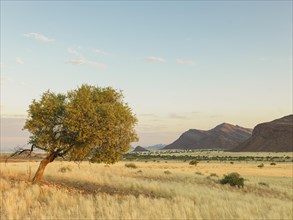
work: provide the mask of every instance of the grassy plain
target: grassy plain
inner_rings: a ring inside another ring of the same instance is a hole
[[[292,189],[293,183],[292,177],[293,168],[291,162],[279,163],[272,165],[268,162],[261,168],[257,167],[258,162],[236,162],[232,164],[228,162],[199,162],[197,166],[192,166],[185,162],[172,160],[156,162],[132,161],[138,168],[133,168],[124,166],[130,161],[121,161],[113,165],[82,163],[65,162],[57,161],[48,165],[41,183],[37,185],[33,185],[27,180],[31,179],[38,166],[38,162],[20,162],[0,163],[1,169],[0,193],[1,206],[0,215],[1,219],[293,219],[293,193]],[[237,172],[246,179],[244,189],[219,184],[218,180],[226,173]]]

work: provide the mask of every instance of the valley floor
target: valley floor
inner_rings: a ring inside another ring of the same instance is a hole
[[[56,161],[48,165],[41,183],[33,185],[29,182],[38,166],[38,162],[0,163],[1,169],[0,186],[1,192],[0,196],[1,204],[0,215],[1,219],[293,219],[293,193],[292,189],[293,183],[293,170],[292,163],[279,163],[272,165],[265,163],[263,168],[257,167],[259,163],[249,162],[236,162],[232,164],[228,162],[199,162],[197,166],[192,166],[185,162],[164,161],[160,162],[120,162],[113,165],[65,162]],[[217,183],[224,175],[232,172],[237,172],[245,178],[245,185],[243,189]],[[124,165],[128,163],[134,163],[137,168],[129,168]]]

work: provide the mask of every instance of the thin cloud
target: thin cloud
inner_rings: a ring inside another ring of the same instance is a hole
[[[109,56],[113,54],[110,53],[99,49],[94,49],[93,52],[97,54],[105,56]]]
[[[75,65],[84,65],[84,64],[92,66],[99,68],[107,68],[107,64],[103,63],[101,63],[91,60],[89,60],[82,55],[81,54],[77,49],[69,48],[67,48],[67,51],[71,54],[75,55],[79,58],[72,59],[67,61],[67,62],[72,64]]]
[[[2,77],[2,75],[0,79],[1,81],[0,80],[1,84],[2,85],[5,83],[13,82],[15,80],[13,78],[9,77]]]
[[[19,57],[16,57],[16,60],[15,60],[17,64],[20,64],[21,65],[25,63],[23,59]]]
[[[24,34],[24,36],[30,38],[43,42],[52,42],[56,40],[54,39],[52,39],[42,34],[38,33],[26,33],[28,34]]]
[[[187,115],[179,114],[172,113],[168,116],[172,119],[187,119]]]
[[[86,60],[86,63],[93,66],[100,68],[107,68],[107,65],[103,63],[99,63],[95,61]]]
[[[82,57],[78,58],[80,59],[72,59],[67,62],[70,63],[74,65],[81,65],[85,64],[96,67],[101,68],[107,68],[107,64],[101,63],[99,63],[95,61],[87,60],[86,58]]]
[[[191,111],[193,112],[179,113],[171,113],[169,114],[169,118],[174,119],[190,119],[197,115],[201,113],[200,111]]]
[[[158,57],[153,56],[152,56],[145,57],[145,60],[151,62],[165,62],[165,59]]]
[[[67,51],[72,54],[79,56],[81,56],[81,54],[76,50],[72,48],[67,48]]]
[[[186,59],[176,59],[176,63],[178,64],[189,65],[193,65],[196,63],[192,60]]]
[[[140,117],[157,117],[155,118],[160,117],[158,115],[150,113],[145,113],[147,114],[139,114]]]
[[[6,76],[2,77],[1,75],[1,84],[2,86],[7,85],[12,85],[10,84],[21,86],[25,86],[29,85],[28,83],[23,81],[18,81],[20,80],[9,77],[4,77]]]
[[[72,59],[68,61],[68,62],[72,64],[77,65],[85,64],[87,61],[84,57],[80,57],[79,59]]]
[[[16,118],[20,119],[24,119],[28,116],[27,115],[19,114],[1,114],[1,118],[18,119]]]

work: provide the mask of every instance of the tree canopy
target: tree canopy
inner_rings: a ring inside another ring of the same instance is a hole
[[[27,129],[31,134],[29,142],[32,146],[48,152],[48,157],[51,155],[52,162],[56,157],[66,157],[71,160],[77,161],[88,160],[92,162],[98,162],[113,163],[118,160],[122,153],[126,152],[130,148],[130,143],[138,140],[134,127],[137,123],[137,119],[128,105],[123,102],[123,97],[122,92],[109,87],[104,88],[88,85],[84,85],[74,90],[68,91],[66,94],[54,93],[50,91],[44,92],[39,101],[33,100],[28,110],[28,117],[25,123],[24,129]]]

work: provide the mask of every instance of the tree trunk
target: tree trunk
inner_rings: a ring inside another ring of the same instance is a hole
[[[37,171],[36,172],[36,173],[32,180],[33,183],[38,183],[41,179],[43,175],[45,169],[48,163],[52,162],[56,158],[56,154],[55,153],[51,153],[51,154],[46,157],[46,158],[41,161]]]

